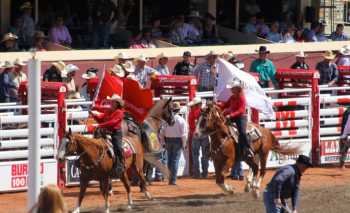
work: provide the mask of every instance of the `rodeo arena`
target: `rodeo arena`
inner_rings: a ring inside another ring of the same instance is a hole
[[[192,0],[172,1],[150,0],[49,0],[0,0],[0,31],[2,38],[0,45],[0,213],[135,212],[258,212],[274,213],[350,212],[350,170],[347,164],[350,160],[349,142],[350,126],[350,0]]]

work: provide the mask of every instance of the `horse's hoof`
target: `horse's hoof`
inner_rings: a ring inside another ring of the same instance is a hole
[[[247,192],[251,192],[251,187],[248,185],[246,185],[244,191]]]
[[[132,205],[130,203],[127,207],[127,210],[132,210]]]
[[[107,209],[106,208],[105,213],[110,213],[110,211],[111,210]]]
[[[108,194],[110,195],[108,196],[113,196],[113,190],[111,190],[113,189],[109,190]]]
[[[77,208],[73,210],[72,213],[80,213],[80,208]]]
[[[148,200],[152,200],[153,198],[149,192],[147,191],[145,192],[145,196]]]
[[[253,192],[253,196],[255,199],[259,199],[260,197],[260,191],[257,189],[253,190],[252,194]]]

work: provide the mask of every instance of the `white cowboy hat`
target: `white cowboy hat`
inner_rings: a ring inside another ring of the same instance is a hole
[[[296,57],[303,58],[307,57],[308,55],[305,54],[304,51],[300,51],[299,53],[295,55]]]
[[[130,58],[125,54],[126,53],[121,52],[114,58],[116,60],[121,59],[125,59],[123,60],[128,59]]]
[[[192,101],[188,103],[188,107],[189,105],[190,107],[198,104],[202,104],[202,101],[200,97],[195,97]]]
[[[120,96],[116,94],[113,94],[111,97],[109,96],[106,97],[107,100],[114,101],[118,102],[122,107],[124,104],[124,102]]]
[[[92,72],[86,72],[88,73],[84,73],[82,76],[82,78],[87,80],[90,79],[96,78],[97,74],[96,76],[96,73]]]
[[[130,74],[126,77],[129,79],[133,80],[138,81],[138,80],[134,74]]]
[[[228,61],[236,57],[236,55],[231,51],[230,50],[227,54],[227,59]]]
[[[19,58],[18,58],[14,61],[14,65],[24,66],[27,64],[25,63],[22,61],[21,62]]]
[[[164,53],[162,53],[158,55],[157,58],[161,59],[162,58],[170,58]]]
[[[188,16],[190,18],[202,18],[200,15],[199,11],[194,11],[196,10],[192,11],[191,11]]]
[[[58,70],[62,72],[65,68],[66,65],[65,64],[63,61],[59,61],[57,62],[53,62],[52,65],[53,66],[57,68]]]
[[[13,68],[14,66],[14,64],[10,61],[5,61],[3,65],[2,64],[2,68]]]
[[[123,66],[126,72],[127,71],[128,73],[132,73],[135,72],[135,68],[132,62],[131,61],[127,61],[127,62],[123,64]]]
[[[215,51],[211,50],[207,55],[207,57],[212,56],[216,56],[220,54]]]
[[[350,55],[350,45],[346,45],[344,46],[340,49],[340,53],[343,55],[347,55],[346,56]]]
[[[20,7],[20,10],[28,9],[32,9],[32,7],[31,2],[27,1],[28,2],[24,2]]]
[[[19,37],[12,33],[8,33],[4,35],[2,41],[0,42],[4,42],[10,40],[17,40],[18,38]]]
[[[69,74],[80,70],[79,67],[73,64],[69,64],[65,66],[65,70],[67,71],[67,74]]]
[[[125,76],[125,72],[121,66],[117,64],[116,64],[111,68],[111,72],[115,75],[120,77],[124,77]]]
[[[148,58],[142,54],[140,55],[136,58],[134,59],[137,61],[142,61],[147,62],[148,60]]]
[[[236,80],[233,81],[226,85],[226,89],[227,87],[229,89],[239,87],[237,88],[242,88],[242,85],[240,81]]]
[[[332,51],[326,51],[323,56],[325,59],[332,60],[336,57],[335,56]]]
[[[75,92],[71,94],[67,97],[70,99],[81,99],[82,98],[79,92]]]

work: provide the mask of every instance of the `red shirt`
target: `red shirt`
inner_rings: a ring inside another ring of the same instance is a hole
[[[231,96],[227,102],[223,104],[220,105],[220,107],[224,110],[224,114],[225,116],[229,115],[230,117],[235,118],[239,117],[245,114],[246,112],[246,100],[244,95],[242,93],[238,98]]]
[[[124,110],[118,109],[111,114],[104,114],[100,117],[104,117],[100,120],[104,120],[105,122],[100,123],[99,122],[98,127],[111,129],[113,130],[117,130],[121,129],[122,122],[124,117]]]
[[[199,105],[200,106],[195,106],[191,107],[188,119],[189,124],[190,132],[194,132],[196,127],[197,120],[199,119],[201,112],[201,106]]]

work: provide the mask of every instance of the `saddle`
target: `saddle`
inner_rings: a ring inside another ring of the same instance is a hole
[[[122,141],[122,145],[124,154],[124,158],[128,158],[129,157],[134,153],[136,153],[134,147],[127,138],[123,138]],[[113,163],[114,162],[116,161],[116,157],[114,152],[112,143],[111,142],[111,138],[109,134],[106,138],[107,152],[109,156],[113,159]]]
[[[257,140],[261,138],[262,136],[262,134],[258,128],[254,125],[250,123],[248,123],[247,127],[246,132],[248,139],[249,142],[252,143]],[[230,134],[234,139],[236,142],[237,144],[239,141],[239,133],[236,127],[237,126],[231,125],[227,126],[229,127]]]

